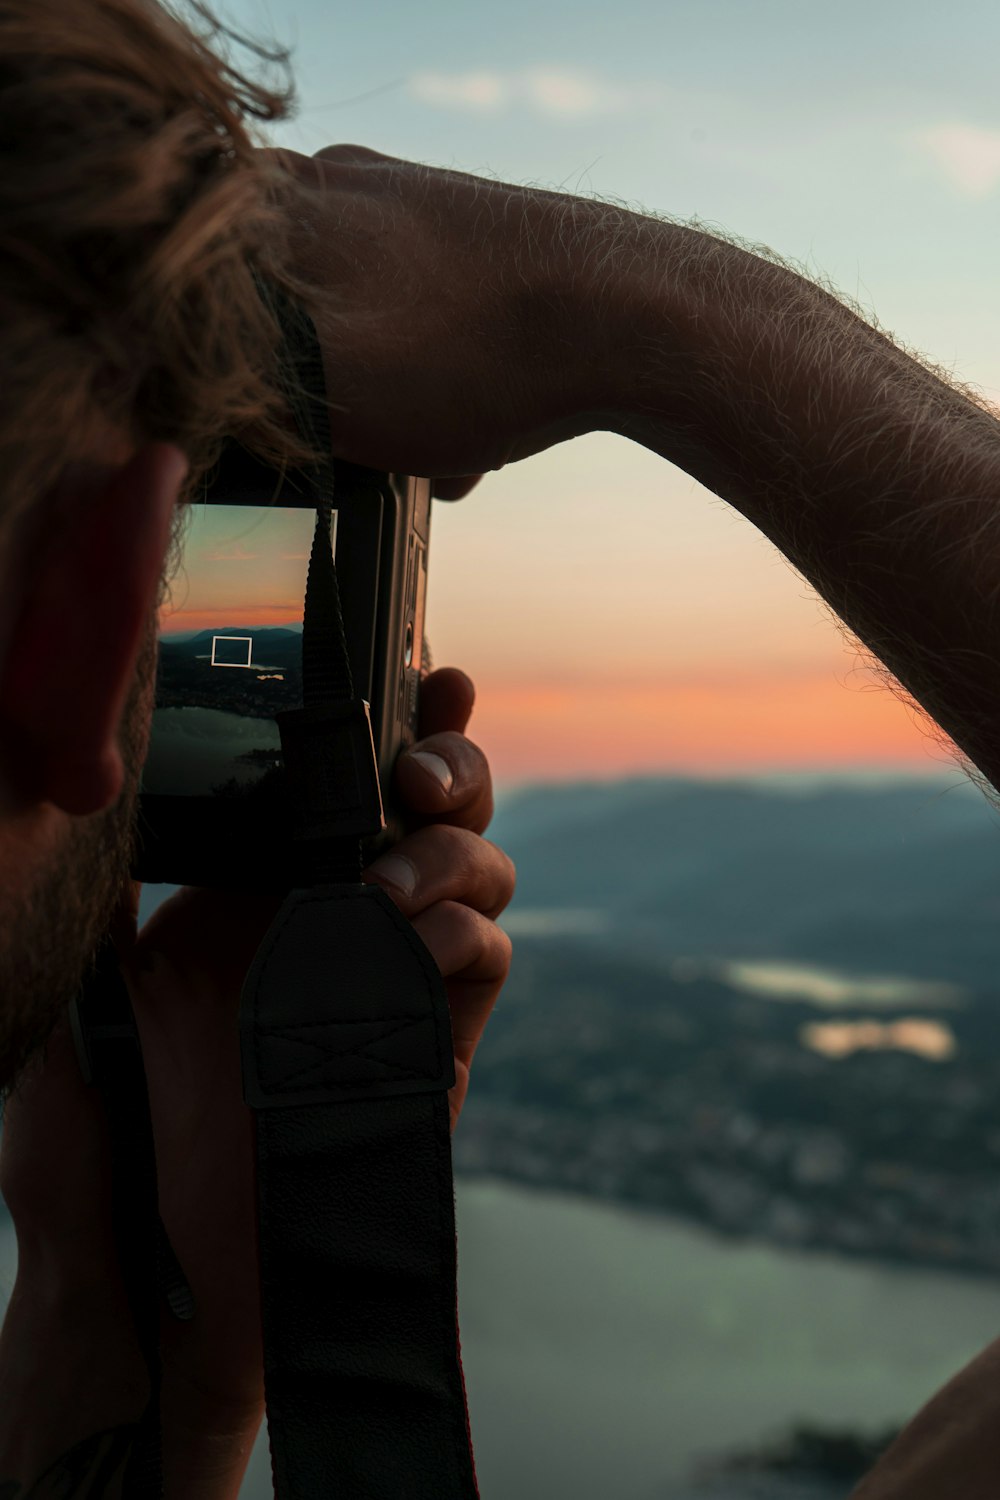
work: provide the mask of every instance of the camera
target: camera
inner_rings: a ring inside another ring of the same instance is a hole
[[[384,807],[384,826],[362,842],[366,864],[405,831],[391,801],[392,772],[398,753],[416,740],[420,678],[428,668],[424,636],[431,499],[429,479],[381,473],[334,460],[323,468],[333,491],[326,498],[316,493],[317,478],[298,471],[276,472],[231,439],[199,502],[189,504],[184,520],[182,562],[160,611],[156,693],[148,751],[142,772],[133,878],[146,882],[281,891],[302,883],[303,851],[301,820],[297,829],[279,718],[303,709],[303,652],[306,588],[315,540],[319,505],[326,500],[354,698],[370,705],[371,734]]]

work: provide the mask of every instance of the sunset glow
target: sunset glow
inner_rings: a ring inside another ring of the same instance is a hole
[[[842,770],[854,767],[897,767],[930,772],[951,764],[943,748],[917,726],[911,712],[886,690],[862,691],[847,689],[833,677],[785,678],[757,674],[738,679],[720,677],[697,683],[661,679],[639,689],[604,680],[570,688],[549,684],[522,684],[481,676],[469,735],[487,750],[497,780],[604,778],[660,771],[715,775],[782,769]]]
[[[234,627],[259,628],[302,624],[305,588],[315,513],[311,510],[202,504],[191,507],[186,515],[182,563],[170,583],[169,594],[160,612],[160,633],[177,634]]]
[[[161,617],[163,631],[177,633],[221,629],[231,625],[250,627],[263,627],[302,624],[302,598],[296,602],[286,601],[272,605],[255,604],[251,605],[238,604],[164,611]]]

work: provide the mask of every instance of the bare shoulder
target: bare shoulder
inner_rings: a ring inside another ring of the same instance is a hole
[[[851,1495],[848,1500],[979,1500],[995,1500],[1000,1462],[1000,1340],[995,1341],[966,1366],[923,1407]]]

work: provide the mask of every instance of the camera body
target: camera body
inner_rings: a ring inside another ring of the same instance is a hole
[[[316,482],[297,470],[279,474],[230,441],[204,497],[188,510],[182,565],[161,610],[156,692],[150,740],[141,780],[134,879],[244,890],[283,891],[303,882],[302,827],[296,836],[276,714],[303,708],[302,633],[306,587],[318,505]],[[430,514],[430,480],[381,473],[333,461],[331,533],[354,696],[369,703],[386,827],[363,842],[366,863],[403,834],[390,798],[395,758],[415,740],[423,657]]]

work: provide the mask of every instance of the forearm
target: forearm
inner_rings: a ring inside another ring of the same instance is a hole
[[[104,1288],[88,1296],[86,1289],[44,1292],[39,1282],[19,1276],[0,1335],[0,1500],[101,1500],[118,1500],[134,1427],[146,1408],[149,1381],[124,1308],[107,1302]],[[263,1413],[212,1408],[204,1392],[194,1391],[174,1380],[166,1371],[161,1403],[165,1500],[236,1500]]]
[[[264,1414],[263,1407],[249,1412],[242,1404],[224,1408],[215,1400],[210,1409],[205,1392],[178,1384],[166,1371],[161,1407],[163,1440],[165,1500],[237,1500],[243,1479]]]
[[[131,1445],[132,1428],[145,1407],[147,1388],[140,1358],[115,1317],[97,1316],[97,1299],[56,1296],[19,1274],[0,1334],[0,1496],[14,1500],[30,1495],[38,1500],[90,1500],[105,1496],[115,1500],[120,1493],[121,1473]]]
[[[619,431],[672,460],[739,509],[773,540],[841,618],[994,785],[1000,785],[1000,721],[993,699],[1000,676],[1000,612],[994,609],[1000,536],[1000,425],[996,416],[921,366],[829,295],[794,272],[707,234],[598,202],[433,169],[341,145],[310,159],[281,152],[274,179],[286,217],[287,258],[317,316],[327,367],[332,442],[341,458],[403,472],[460,477],[497,468],[594,429]]]
[[[994,786],[1000,786],[1000,619],[994,605],[1000,584],[1000,425],[995,416],[921,366],[832,297],[794,273],[697,231],[630,217],[617,227],[620,274],[613,339],[604,361],[624,399],[607,423],[678,464],[741,511],[778,546],[864,644],[881,660]]]
[[[1000,1421],[1000,1342],[991,1345],[938,1392],[908,1425],[849,1498],[852,1500],[992,1500],[997,1494],[997,1432]]]

